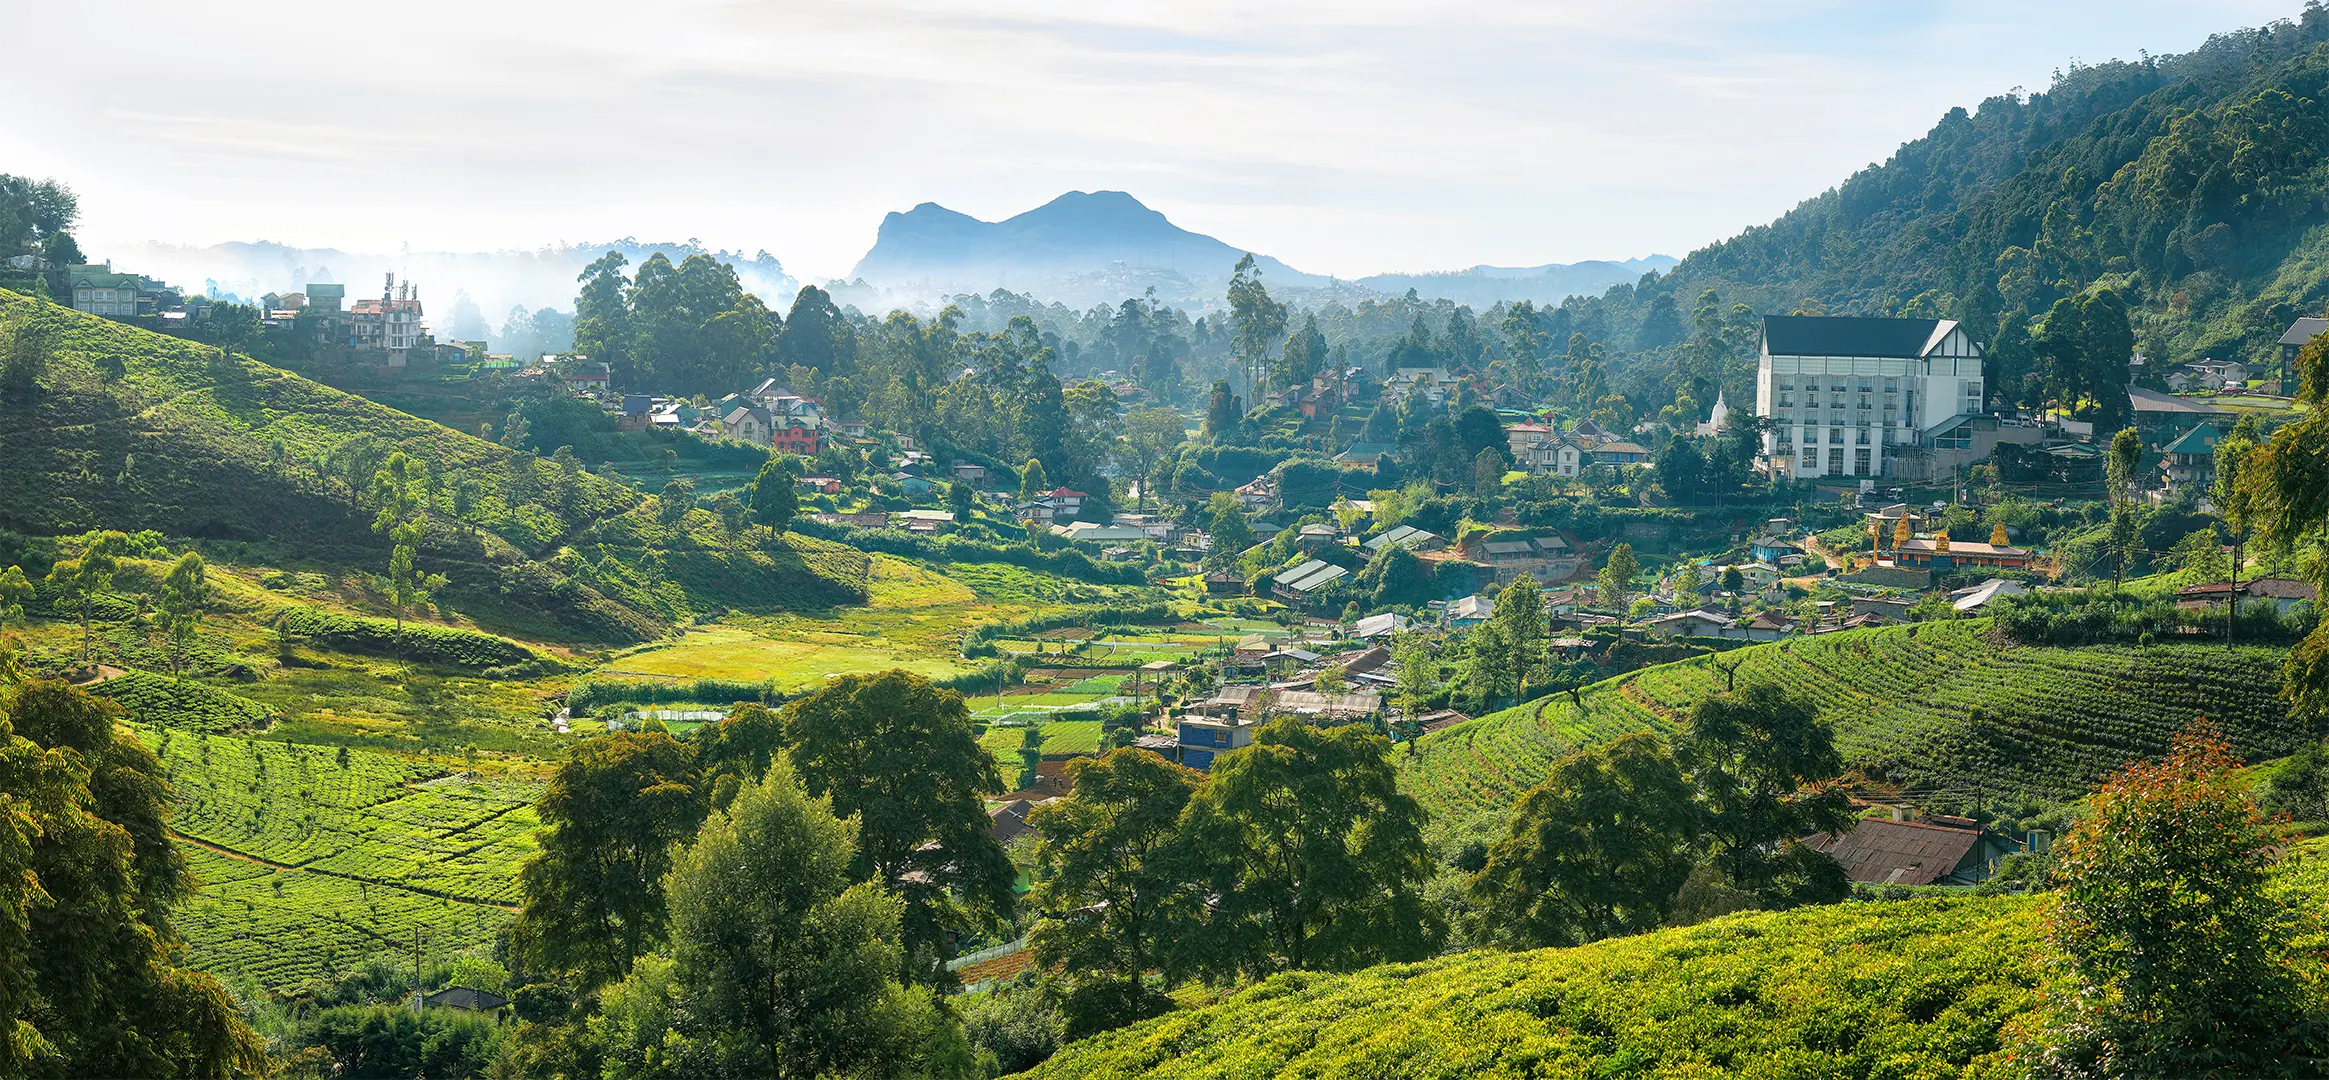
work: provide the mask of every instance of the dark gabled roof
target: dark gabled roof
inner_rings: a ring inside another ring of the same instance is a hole
[[[508,999],[502,996],[464,986],[451,986],[426,995],[422,999],[423,1004],[432,1007],[447,1007],[478,1011],[489,1011],[500,1008],[508,1003]]]
[[[1917,822],[1903,822],[1877,818],[1862,818],[1851,831],[1840,834],[1817,834],[1804,841],[1840,862],[1852,881],[1882,884],[1929,885],[1951,874],[1973,851],[1982,836],[1979,828],[1963,828]]]
[[[2311,317],[2302,317],[2295,320],[2289,329],[2279,340],[2278,344],[2303,346],[2314,337],[2324,332],[2329,332],[2329,318]]]
[[[2163,414],[2167,413],[2218,416],[2231,416],[2230,411],[2207,404],[2178,396],[2160,393],[2146,388],[2130,386],[2128,392],[2132,410],[2139,414]]]
[[[1807,316],[1764,316],[1763,325],[1768,353],[1786,356],[1921,358],[1957,324],[1953,320]]]

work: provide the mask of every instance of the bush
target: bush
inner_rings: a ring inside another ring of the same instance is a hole
[[[1147,583],[1142,569],[1135,564],[1100,562],[1074,550],[1044,551],[1027,544],[988,544],[955,536],[925,537],[893,529],[865,529],[852,526],[830,525],[802,517],[791,522],[790,531],[846,545],[864,552],[876,552],[935,562],[1001,563],[1051,573],[1094,584],[1139,585]]]
[[[120,703],[128,721],[216,734],[267,724],[273,713],[260,703],[198,683],[142,672],[133,673],[95,685],[92,692]]]
[[[536,660],[536,654],[526,647],[500,637],[463,629],[408,623],[399,632],[394,621],[341,614],[304,607],[286,607],[275,615],[273,621],[280,630],[331,647],[348,651],[484,669]]]
[[[586,715],[603,706],[617,704],[640,705],[664,705],[692,703],[717,706],[741,702],[759,702],[772,705],[785,701],[785,695],[774,691],[767,683],[706,678],[687,682],[668,682],[591,679],[579,683],[567,695],[566,704],[574,716]]]

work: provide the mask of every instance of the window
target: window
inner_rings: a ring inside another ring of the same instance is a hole
[[[1778,389],[1784,391],[1790,390],[1794,389],[1793,379],[1782,379],[1778,384]]]
[[[1863,476],[1871,475],[1871,456],[1873,452],[1869,449],[1863,448],[1855,451],[1855,460],[1854,475]]]
[[[1858,392],[1864,394],[1873,392],[1874,388],[1873,380],[1868,377],[1861,377],[1858,381]]]
[[[1831,447],[1828,452],[1828,465],[1827,472],[1841,475],[1844,471],[1844,450],[1840,447]]]
[[[1899,379],[1896,377],[1887,377],[1884,381],[1884,391],[1888,394],[1897,393],[1899,389]]]
[[[1806,471],[1815,471],[1818,466],[1818,451],[1815,447],[1805,446],[1802,455],[1801,468]]]

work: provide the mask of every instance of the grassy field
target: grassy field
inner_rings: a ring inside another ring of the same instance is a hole
[[[1065,594],[1068,581],[1015,567],[984,564],[947,564],[942,570],[890,555],[870,555],[869,602],[825,614],[733,615],[713,625],[688,632],[677,641],[633,650],[609,660],[597,673],[618,678],[774,680],[785,691],[815,686],[831,676],[901,668],[930,677],[949,677],[978,667],[959,658],[963,632],[970,626],[1052,612],[1063,606],[1029,598]],[[1133,595],[1135,590],[1077,584],[1075,588]]]
[[[447,953],[488,943],[519,899],[515,870],[533,851],[540,782],[527,772],[466,772],[438,762],[367,751],[219,736],[141,726],[133,728],[164,762],[180,801],[172,822],[205,884],[184,919],[193,965],[231,977],[246,976],[266,990],[288,991],[307,978],[353,969],[369,958],[409,959],[415,929]]]
[[[742,627],[722,626],[689,632],[675,644],[629,654],[609,663],[598,673],[616,677],[660,677],[680,680],[711,678],[750,681],[774,680],[780,690],[794,690],[818,684],[832,675],[902,668],[925,676],[944,677],[971,670],[965,665],[910,648],[892,647],[871,636],[816,630],[785,640],[775,640]]]
[[[2131,759],[2160,753],[2172,732],[2204,712],[2226,727],[2242,751],[2258,758],[2288,753],[2312,734],[2276,698],[2282,649],[2196,645],[2068,649],[1995,646],[1988,638],[1985,619],[1860,630],[1756,646],[1723,654],[1741,686],[1770,682],[1819,700],[1849,761],[1932,796],[1958,800],[2073,797],[2101,775]],[[1673,732],[1694,702],[1723,689],[1724,676],[1708,657],[1636,671],[1586,688],[1582,710],[1562,694],[1426,735],[1415,758],[1400,755],[1402,785],[1436,815],[1502,814],[1543,777],[1554,759],[1630,731]]]

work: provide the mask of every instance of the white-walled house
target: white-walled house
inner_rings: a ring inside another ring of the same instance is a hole
[[[1757,415],[1772,420],[1772,430],[1765,435],[1765,454],[1775,475],[1800,477],[1889,475],[1893,458],[1913,454],[1928,444],[1927,432],[1954,431],[1956,418],[1983,412],[1982,348],[1955,320],[1796,316],[1765,316],[1757,382]]]

